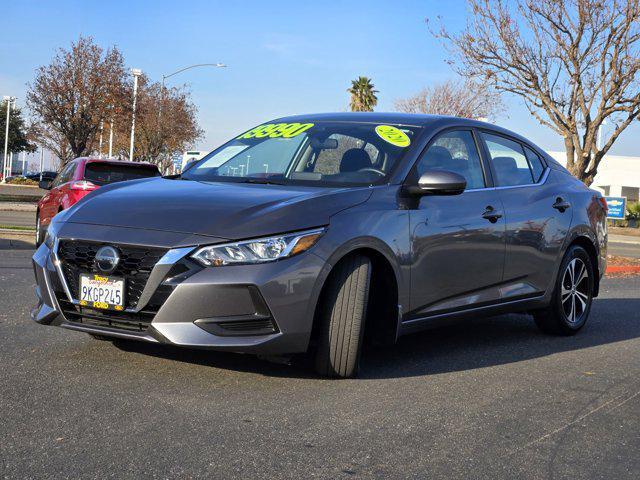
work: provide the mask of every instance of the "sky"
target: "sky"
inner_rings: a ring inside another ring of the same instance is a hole
[[[116,45],[122,52],[129,67],[139,68],[155,80],[191,64],[224,62],[229,68],[196,68],[167,79],[167,85],[188,84],[198,111],[198,121],[205,133],[197,148],[209,150],[250,127],[282,115],[348,110],[350,80],[360,75],[371,77],[379,94],[378,111],[392,111],[394,100],[416,93],[425,87],[457,76],[446,63],[447,56],[443,47],[429,32],[425,19],[435,22],[441,21],[454,32],[465,24],[467,12],[465,0],[391,2],[382,0],[324,1],[187,1],[64,1],[1,0],[4,20],[0,33],[0,94],[17,96],[19,105],[23,106],[28,82],[32,81],[37,67],[48,63],[60,47],[66,48],[81,35],[92,36],[103,48]],[[494,121],[527,137],[546,150],[563,150],[562,140],[556,133],[538,123],[517,98],[504,97],[508,112]],[[640,121],[619,138],[610,153],[621,155],[640,155]]]

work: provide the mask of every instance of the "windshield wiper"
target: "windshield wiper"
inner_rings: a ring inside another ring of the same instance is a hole
[[[244,179],[238,181],[238,183],[264,184],[282,185],[286,185],[285,184],[284,182],[265,178],[255,177],[256,178],[250,177],[252,178],[242,178]]]
[[[171,174],[173,175],[168,175],[162,176],[162,178],[174,180],[191,180],[191,179],[183,177],[182,174]]]

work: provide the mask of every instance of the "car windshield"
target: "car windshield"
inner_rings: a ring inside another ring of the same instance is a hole
[[[367,185],[382,183],[410,146],[420,127],[396,125],[350,122],[296,122],[292,123],[270,123],[261,125],[243,134],[210,153],[185,171],[181,177],[189,180],[212,181],[235,181],[239,182],[334,185]]]
[[[92,162],[85,165],[84,179],[92,182],[97,185],[104,185],[116,182],[157,176],[161,175],[156,167],[145,165],[129,165],[125,164],[121,165],[112,163],[98,162]]]

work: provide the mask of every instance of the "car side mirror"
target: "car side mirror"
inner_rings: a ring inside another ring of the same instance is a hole
[[[467,184],[466,179],[462,176],[453,172],[445,170],[426,170],[419,179],[417,185],[406,185],[405,190],[408,194],[413,196],[436,195],[457,195],[463,193]]]
[[[44,180],[40,180],[38,185],[40,189],[49,190],[53,187],[52,186],[53,180],[49,179],[42,179]]]

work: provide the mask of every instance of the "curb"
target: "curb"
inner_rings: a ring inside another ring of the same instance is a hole
[[[26,203],[37,204],[42,197],[40,196],[26,195],[6,194],[0,193],[0,202],[11,202]]]
[[[614,273],[640,273],[640,265],[628,265],[626,266],[607,266],[605,273],[605,274]]]
[[[610,239],[609,238],[608,243],[619,244],[627,244],[640,245],[640,237],[634,237],[638,239],[622,239],[618,238],[614,239]]]
[[[21,202],[6,202],[0,201],[0,211],[34,212],[34,214],[37,210],[37,204],[33,203]]]
[[[14,235],[31,236],[35,235],[35,229],[31,230],[0,229],[0,234],[10,234]]]

